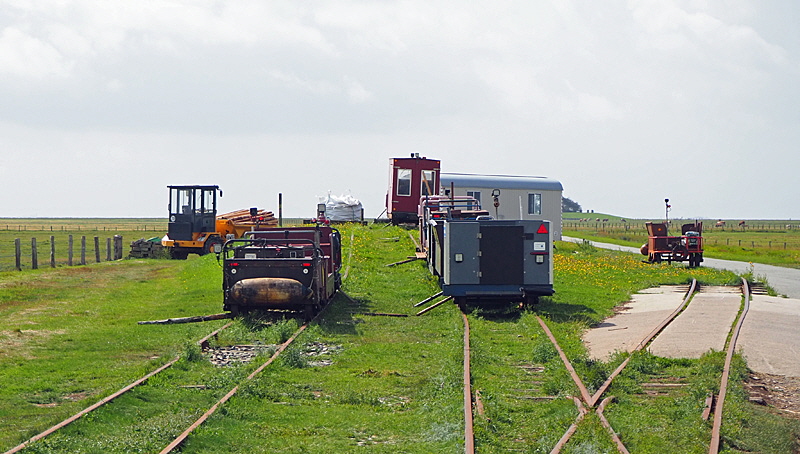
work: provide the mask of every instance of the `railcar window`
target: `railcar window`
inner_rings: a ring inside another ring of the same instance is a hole
[[[479,202],[481,202],[481,192],[479,191],[468,191],[467,190],[466,195],[474,198]]]
[[[422,170],[421,195],[430,195],[434,194],[435,182],[435,170]]]
[[[397,169],[397,195],[402,196],[411,196],[411,180],[412,174],[411,169]]]
[[[535,215],[541,215],[541,194],[530,193],[528,196],[528,214]]]

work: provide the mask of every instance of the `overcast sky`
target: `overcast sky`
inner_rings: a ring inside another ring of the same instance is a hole
[[[628,217],[663,217],[664,198],[671,198],[672,217],[799,219],[800,205],[800,3],[795,1],[462,1],[112,1],[0,0],[0,179],[5,189],[0,197],[0,217],[166,217],[168,184],[219,184],[224,191],[221,212],[256,206],[277,212],[277,193],[284,193],[284,216],[313,217],[318,196],[351,194],[361,200],[369,218],[383,211],[391,158],[416,153],[441,160],[445,172],[546,176],[563,182],[564,194],[588,209]]]

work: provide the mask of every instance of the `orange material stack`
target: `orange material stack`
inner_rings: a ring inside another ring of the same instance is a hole
[[[278,221],[273,212],[264,210],[257,210],[256,216],[251,216],[251,211],[248,209],[241,209],[229,213],[218,215],[216,219],[221,219],[228,220],[237,225],[246,226],[254,226],[257,224],[261,226],[277,226]]]

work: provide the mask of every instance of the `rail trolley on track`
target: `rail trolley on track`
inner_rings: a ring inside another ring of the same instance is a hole
[[[670,262],[688,262],[689,267],[698,267],[703,261],[703,251],[702,222],[689,223],[681,225],[681,236],[668,236],[668,223],[659,223],[647,222],[646,226],[648,233],[648,242],[641,247],[640,252],[647,257],[648,262],[657,263],[664,261]]]
[[[276,227],[247,232],[245,238],[228,240],[224,245],[221,252],[223,275],[224,308],[235,315],[256,309],[303,311],[305,317],[309,319],[329,302],[341,285],[341,238],[338,230],[326,225],[318,225],[313,227]]]

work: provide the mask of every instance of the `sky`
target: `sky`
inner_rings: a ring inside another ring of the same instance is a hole
[[[216,184],[222,188],[221,213],[254,206],[277,212],[281,192],[285,217],[313,217],[320,197],[350,195],[362,201],[367,218],[383,212],[391,158],[418,154],[442,161],[443,172],[540,176],[560,180],[567,196],[587,210],[634,218],[663,217],[665,197],[671,199],[671,218],[799,219],[800,207],[800,2],[779,0],[507,1],[259,1],[168,1],[0,0],[0,179],[6,189],[0,197],[0,217],[167,217],[167,184]]]

